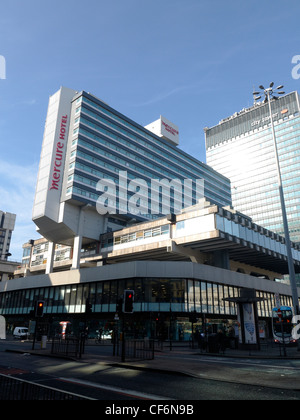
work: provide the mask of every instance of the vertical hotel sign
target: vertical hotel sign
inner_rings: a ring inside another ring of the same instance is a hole
[[[45,237],[54,227],[53,222],[57,223],[59,219],[61,194],[64,177],[65,159],[67,150],[69,126],[71,111],[71,104],[76,92],[67,88],[61,87],[59,91],[49,97],[49,101],[39,167],[32,217],[40,232]]]
[[[54,161],[53,165],[51,169],[51,181],[50,190],[60,190],[62,181],[64,164],[64,157],[66,148],[67,132],[68,115],[66,114],[61,117],[59,133],[54,149]]]

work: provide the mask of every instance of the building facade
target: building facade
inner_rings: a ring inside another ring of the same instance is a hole
[[[8,257],[12,254],[9,253],[12,235],[15,225],[16,215],[8,212],[4,212],[0,210],[0,282],[13,278],[14,272],[21,263],[16,262],[8,261]]]
[[[278,181],[273,141],[268,105],[260,103],[223,120],[216,126],[205,129],[207,163],[231,180],[232,204],[235,209],[251,217],[254,222],[282,235],[284,235],[280,201],[278,189]],[[300,242],[300,119],[299,96],[297,92],[293,92],[271,102],[284,192],[291,241]]]
[[[0,282],[0,314],[6,318],[8,327],[12,330],[15,325],[29,325],[34,320],[30,314],[36,301],[41,299],[45,301],[45,315],[39,323],[44,329],[44,334],[51,336],[60,331],[60,322],[69,323],[69,331],[76,335],[84,326],[88,325],[90,337],[94,337],[99,329],[109,332],[120,327],[120,321],[116,320],[117,300],[122,297],[125,289],[134,290],[134,313],[126,315],[126,328],[128,336],[137,338],[148,337],[190,341],[192,332],[192,322],[199,331],[216,333],[221,327],[225,332],[229,327],[238,328],[236,305],[223,299],[240,296],[241,287],[254,288],[258,297],[263,299],[258,305],[258,314],[263,337],[271,336],[271,317],[272,309],[275,305],[275,294],[279,294],[282,305],[291,305],[290,287],[284,284],[233,271],[187,261],[131,261],[122,263],[40,275],[16,279],[6,282]],[[92,305],[92,312],[87,316],[85,312],[87,298]],[[195,321],[191,320],[191,316],[195,316]]]
[[[145,128],[134,122],[89,93],[62,88],[50,98],[33,210],[33,219],[44,238],[24,245],[23,267],[15,273],[18,278],[0,283],[0,315],[4,315],[9,326],[31,324],[33,306],[38,299],[45,300],[45,314],[40,325],[49,336],[58,332],[62,321],[68,324],[75,335],[87,325],[91,336],[98,330],[118,331],[120,324],[116,315],[118,302],[126,289],[134,291],[134,313],[125,315],[126,333],[134,337],[150,337],[180,340],[190,340],[194,323],[199,330],[216,332],[220,328],[239,328],[236,304],[231,300],[240,297],[242,289],[253,289],[258,302],[258,313],[262,334],[268,335],[273,308],[279,296],[282,305],[292,305],[291,288],[280,280],[288,273],[287,256],[284,237],[264,227],[231,206],[230,182],[228,178],[178,149],[179,130],[175,125],[162,117]],[[159,194],[153,194],[153,180],[164,180],[175,184],[169,190],[170,206],[164,214],[164,184],[160,185]],[[292,253],[296,272],[300,272],[300,249],[298,244],[292,243]],[[104,195],[107,211],[100,212],[99,201]],[[203,198],[199,200],[197,180],[201,180]],[[91,307],[92,313],[87,313],[87,300]],[[182,205],[180,210],[175,206],[178,202]]]
[[[0,259],[3,260],[7,260],[11,241],[12,233],[14,229],[15,225],[16,215],[8,212],[4,212],[0,210]]]
[[[252,222],[250,218],[229,207],[222,208],[206,201],[185,209],[180,214],[168,216],[151,221],[141,222],[122,229],[101,234],[98,241],[90,244],[81,250],[80,259],[80,268],[85,268],[138,260],[169,261],[167,260],[189,261],[221,268],[275,281],[280,281],[288,271],[285,241],[283,237]],[[47,259],[49,255],[49,241],[43,238],[23,244],[24,253],[22,265],[15,275],[20,277],[40,275],[46,273]],[[72,265],[73,251],[72,247],[56,244],[53,271],[69,270]],[[292,253],[296,272],[300,272],[300,245],[293,244]]]
[[[79,268],[80,250],[83,245],[99,239],[100,234],[119,228],[129,223],[156,218],[164,214],[173,213],[175,209],[195,204],[199,198],[205,196],[212,202],[222,206],[231,204],[230,184],[228,179],[205,164],[195,159],[178,148],[179,134],[178,128],[162,116],[159,121],[161,129],[157,131],[157,122],[152,132],[131,120],[89,93],[62,88],[50,98],[46,122],[33,210],[33,219],[40,234],[51,242],[73,246],[73,268]],[[165,211],[163,187],[169,188],[170,205]],[[50,252],[54,252],[55,246],[50,244]],[[52,270],[50,258],[48,272]]]
[[[120,329],[120,323],[116,315],[118,302],[127,288],[134,291],[134,313],[125,316],[127,335],[134,337],[149,337],[179,340],[190,340],[193,326],[200,331],[215,332],[219,329],[239,328],[236,304],[229,300],[239,297],[242,289],[253,289],[258,300],[258,314],[262,336],[270,336],[272,311],[278,294],[282,305],[292,305],[290,286],[279,281],[288,271],[285,242],[283,237],[257,225],[248,218],[229,207],[224,208],[205,202],[184,210],[178,215],[145,222],[101,235],[99,249],[91,251],[85,250],[81,253],[80,269],[70,271],[72,250],[64,248],[64,258],[54,263],[54,272],[45,274],[48,242],[40,240],[24,245],[24,249],[31,249],[27,272],[17,272],[20,278],[0,283],[0,315],[4,315],[10,327],[18,323],[29,325],[33,320],[31,314],[35,301],[41,299],[45,301],[45,314],[41,323],[47,334],[52,335],[59,330],[61,321],[67,323],[75,335],[87,324],[91,338],[97,330],[110,331]],[[293,244],[293,257],[296,272],[300,272],[300,247]],[[91,305],[92,313],[86,314],[87,299]]]

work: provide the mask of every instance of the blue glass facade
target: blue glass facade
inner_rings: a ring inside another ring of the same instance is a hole
[[[161,312],[171,312],[184,315],[195,311],[199,314],[206,314],[212,316],[236,316],[236,305],[222,299],[230,297],[238,297],[241,288],[207,281],[185,278],[132,278],[80,284],[72,284],[48,287],[40,287],[0,293],[0,315],[29,315],[37,300],[45,300],[45,316],[57,314],[57,315],[84,314],[87,297],[92,305],[93,315],[100,314],[115,314],[118,296],[122,295],[125,289],[131,289],[135,290],[134,312],[138,313]],[[256,291],[257,296],[266,299],[258,304],[259,317],[271,317],[272,309],[275,305],[275,294],[270,292]],[[285,305],[291,305],[291,296],[281,295],[281,302]]]
[[[223,121],[217,126],[206,131],[206,138],[207,160],[208,164],[231,180],[233,206],[237,210],[251,217],[255,223],[284,236],[280,201],[278,189],[278,181],[272,133],[268,113],[268,105],[259,105]],[[299,98],[298,93],[294,92],[272,103],[272,107],[279,158],[291,240],[295,242],[300,242],[300,129]]]
[[[231,205],[230,181],[205,164],[195,159],[175,146],[160,138],[143,127],[121,114],[87,92],[82,92],[73,100],[72,115],[66,164],[67,177],[63,196],[63,200],[74,200],[95,205],[99,196],[97,185],[99,179],[109,179],[119,186],[119,174],[126,172],[127,178],[127,183],[138,178],[144,180],[150,188],[152,179],[182,180],[189,179],[193,183],[186,190],[190,205],[196,204],[196,180],[204,180],[204,196],[213,203],[222,206]],[[149,212],[142,215],[146,218],[153,218],[162,213],[160,206],[154,210],[155,215]],[[172,198],[180,201],[181,197],[176,195],[178,191],[171,191]],[[132,195],[127,191],[128,197],[121,197],[121,193],[118,189],[118,198],[128,199]],[[151,199],[151,193],[148,193],[148,203]],[[122,186],[127,189],[127,184]]]

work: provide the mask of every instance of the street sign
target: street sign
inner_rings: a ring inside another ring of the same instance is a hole
[[[278,309],[277,314],[280,319],[282,318],[282,313],[281,309]]]

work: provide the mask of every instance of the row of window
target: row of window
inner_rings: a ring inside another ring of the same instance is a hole
[[[102,235],[101,240],[101,247],[104,248],[122,244],[125,243],[137,241],[150,238],[159,236],[169,234],[169,225],[164,225],[144,230],[140,230],[132,233],[114,237],[112,233],[110,234],[106,234]]]
[[[213,173],[209,173],[209,168],[205,169],[196,168],[196,166],[191,160],[188,165],[178,161],[176,158],[173,163],[179,163],[180,167],[176,168],[179,170],[175,173],[181,172],[183,167],[187,167],[187,171],[182,174],[189,177],[191,173],[191,169],[193,168],[193,173],[201,177],[204,176],[207,178],[209,177],[212,179],[210,181],[206,181],[212,189],[217,189],[215,185],[221,183],[223,187],[222,192],[217,192],[223,195],[225,190],[227,192],[228,196],[226,200],[231,198],[229,198],[230,191],[229,184],[225,185],[224,181],[221,179],[212,180],[216,178]],[[125,136],[131,139],[132,135],[128,130],[125,130],[118,126],[110,122],[107,118],[105,119],[99,115],[92,112],[86,110],[86,108],[77,109],[83,111],[91,115],[98,120],[100,119],[103,123],[115,129],[117,134],[122,133],[124,137],[117,136],[118,143],[116,143],[118,149],[123,150],[122,156],[126,155],[123,149],[118,146],[123,143],[133,151],[135,150],[133,143],[126,140]],[[166,152],[159,150],[159,155],[165,155],[167,161],[163,161],[159,156],[157,157],[151,152],[142,151],[143,152],[141,156],[145,155],[151,157],[152,161],[156,163],[156,165],[158,161],[161,161],[163,165],[163,169],[159,169],[160,172],[164,172],[167,164],[168,167],[168,162],[170,159],[173,160],[172,154],[176,152],[179,153],[176,149],[176,151],[172,148]],[[143,145],[149,149],[154,151],[157,155],[158,152],[157,145],[151,144],[154,142],[154,138],[145,134],[141,132],[140,134],[152,141],[151,142],[145,141],[139,138],[133,138],[138,148],[137,150],[141,152],[141,145]],[[113,139],[109,138],[114,135],[113,134],[102,128],[97,124],[93,124],[86,119],[84,119],[85,124],[91,125],[99,132],[105,131],[105,136],[108,136],[109,140],[108,145],[110,150],[114,149]],[[102,144],[107,143],[104,137],[88,132],[81,126],[79,131],[78,126],[76,129],[86,136],[95,138],[93,139],[100,143]],[[101,112],[108,114],[113,120],[116,115],[109,115],[109,112],[101,108]],[[92,161],[97,164],[103,166],[103,162],[97,161],[100,159],[93,159]],[[140,168],[134,167],[134,169],[138,171],[138,173],[146,173]],[[165,176],[174,177],[174,174],[169,173]],[[84,158],[90,160],[92,159],[85,154]],[[131,130],[135,131],[135,127],[130,125]],[[95,103],[90,103],[93,107],[97,107]],[[186,160],[184,156],[180,156],[181,160]],[[146,167],[151,166],[147,160]],[[112,155],[110,154],[109,158],[112,159]],[[151,176],[154,174],[148,171]],[[90,102],[89,101],[84,98],[84,101]],[[139,156],[134,156],[136,161],[136,159]],[[81,117],[80,121],[82,122],[83,118]],[[123,121],[123,125],[127,122]],[[220,202],[220,198],[218,195],[218,199]],[[75,155],[74,151],[72,155]],[[113,166],[111,169],[114,170]],[[173,165],[171,166],[173,170]],[[131,155],[133,156],[132,152]]]
[[[29,314],[34,307],[34,302],[40,299],[45,301],[45,314],[85,313],[87,298],[92,305],[92,312],[97,313],[115,312],[117,301],[122,296],[125,289],[135,290],[134,307],[135,312],[161,311],[170,312],[193,312],[220,315],[236,315],[236,308],[235,304],[222,299],[239,296],[239,288],[198,280],[178,279],[131,278],[124,280],[108,281],[40,288],[0,293],[0,314],[7,315]],[[263,292],[257,292],[257,296],[265,299],[258,303],[258,313],[260,317],[270,317],[272,309],[275,305],[275,299],[274,294]],[[287,296],[281,296],[281,305],[291,305],[291,298]]]
[[[130,123],[109,111],[103,107],[83,97],[83,104],[87,104],[92,108],[107,116],[113,121],[117,122],[125,127],[129,128],[131,132],[137,133],[138,135],[147,139],[147,141],[142,140],[140,137],[134,137],[131,133],[130,136],[136,140],[138,145],[142,145],[155,152],[158,156],[153,156],[155,161],[161,157],[159,156],[164,156],[168,160],[172,160],[177,165],[182,168],[186,168],[190,172],[191,168],[198,172],[198,176],[203,177],[204,172],[198,168],[194,160],[189,159],[189,162],[187,163],[183,152],[175,147],[169,147],[167,152],[165,152],[154,136],[147,132]],[[108,122],[110,120],[101,118],[99,114],[89,111],[89,114],[98,120],[102,121],[111,126],[112,128],[116,129],[116,125]],[[117,130],[129,137],[129,130],[124,130],[117,126]],[[214,179],[212,183],[220,182],[220,179],[215,177],[213,172],[211,171],[209,175]],[[87,108],[85,107],[81,109],[87,112]],[[228,186],[224,184],[224,188],[228,190]],[[207,173],[210,169],[209,167],[205,169]]]

